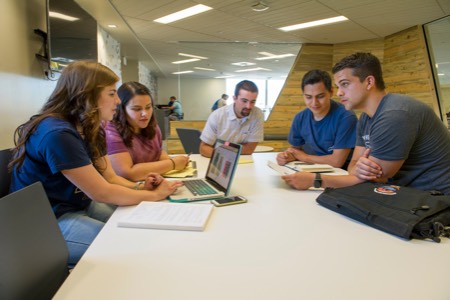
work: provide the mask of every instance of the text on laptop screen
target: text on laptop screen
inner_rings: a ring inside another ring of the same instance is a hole
[[[214,181],[225,189],[227,188],[232,178],[233,172],[233,168],[237,165],[237,161],[239,157],[239,148],[234,147],[225,145],[220,146],[215,148],[214,154],[212,158],[211,157],[211,162],[207,171],[206,178]]]

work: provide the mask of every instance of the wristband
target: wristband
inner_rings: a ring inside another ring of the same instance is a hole
[[[140,181],[136,182],[135,186],[133,188],[136,190],[140,190],[139,187],[141,184],[144,184],[144,181]]]
[[[173,159],[171,157],[170,160],[172,163],[172,170],[176,169],[175,168],[175,163]]]

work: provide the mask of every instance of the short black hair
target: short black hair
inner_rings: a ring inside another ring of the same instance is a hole
[[[255,83],[251,81],[247,80],[242,80],[244,81],[239,82],[236,86],[234,94],[237,97],[239,95],[239,91],[242,89],[253,93],[258,93],[258,89]]]
[[[378,58],[374,55],[370,53],[357,52],[348,56],[343,58],[342,60],[335,64],[332,70],[333,74],[335,74],[340,71],[347,68],[352,69],[352,74],[359,78],[360,82],[364,81],[370,75],[374,76],[375,80],[376,87],[380,90],[385,90],[385,83],[383,79],[381,64]]]
[[[323,82],[327,90],[330,92],[332,91],[332,83],[331,76],[326,72],[322,70],[316,69],[308,71],[304,76],[303,75],[301,86],[303,92],[305,86],[307,85],[314,84],[321,82]]]

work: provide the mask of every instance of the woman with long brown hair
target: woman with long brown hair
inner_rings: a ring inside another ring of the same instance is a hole
[[[148,174],[143,182],[132,182],[116,175],[106,154],[105,134],[101,124],[112,119],[120,102],[115,88],[119,78],[110,69],[96,62],[90,61],[79,61],[71,64],[64,69],[53,92],[39,113],[16,129],[14,155],[10,165],[12,172],[11,191],[15,191],[38,181],[42,182],[69,248],[69,267],[76,264],[108,219],[117,205],[133,205],[145,201],[155,201],[164,199],[183,184],[177,181],[167,181],[155,173]]]
[[[106,128],[106,137],[108,154],[113,167],[117,174],[131,180],[142,180],[148,172],[154,172],[162,174],[172,170],[183,170],[189,162],[188,156],[182,155],[171,157],[162,148],[162,136],[154,114],[152,97],[148,88],[142,84],[137,82],[128,82],[121,85],[118,90],[118,95],[121,101],[116,113],[112,122],[109,122]]]

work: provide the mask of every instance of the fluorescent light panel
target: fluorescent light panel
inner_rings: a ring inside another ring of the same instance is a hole
[[[336,17],[325,19],[310,22],[293,25],[279,28],[277,29],[284,31],[290,31],[307,28],[312,27],[329,24],[343,21],[348,20],[346,17],[342,16],[337,16],[339,17]]]
[[[182,64],[192,62],[193,62],[201,60],[197,58],[193,58],[191,59],[183,60],[179,61],[175,61],[171,63],[173,64]]]
[[[195,72],[191,70],[188,70],[186,71],[173,72],[172,74],[183,74]]]
[[[255,58],[255,60],[265,60],[274,59],[278,59],[294,56],[294,54],[284,54],[280,55],[276,55],[261,57]]]
[[[199,4],[192,7],[179,11],[163,17],[154,20],[154,22],[162,23],[163,24],[167,24],[173,22],[198,14],[209,10],[213,8],[200,4]]]
[[[272,71],[269,69],[258,67],[256,68],[246,69],[238,70],[234,71],[237,72],[244,72],[259,71]]]
[[[208,59],[208,57],[197,56],[195,55],[188,54],[182,53],[178,53],[178,55],[188,57],[202,59]]]
[[[217,71],[214,69],[205,68],[199,67],[194,67],[194,69],[202,70],[209,71]]]
[[[68,21],[75,21],[80,19],[78,18],[67,15],[61,13],[55,12],[50,11],[49,14],[50,17],[61,19]]]

